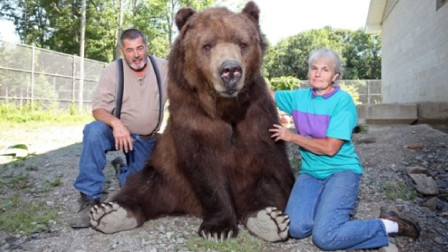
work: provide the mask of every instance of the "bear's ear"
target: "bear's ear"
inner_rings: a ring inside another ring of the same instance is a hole
[[[181,8],[177,13],[175,17],[175,22],[178,29],[180,31],[187,21],[195,12],[193,9],[189,8]]]
[[[258,7],[254,2],[251,1],[247,3],[242,11],[242,13],[244,13],[248,15],[254,19],[255,23],[259,24],[259,13],[260,11]]]

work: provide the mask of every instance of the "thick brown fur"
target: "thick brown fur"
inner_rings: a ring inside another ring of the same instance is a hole
[[[158,142],[152,156],[143,170],[130,178],[124,187],[111,200],[126,209],[129,217],[135,217],[139,226],[150,219],[168,215],[188,214],[204,218],[199,230],[200,234],[218,234],[223,233],[236,236],[239,222],[244,224],[250,216],[267,207],[275,207],[283,212],[294,181],[283,142],[276,142],[270,137],[269,128],[279,121],[276,108],[260,70],[266,45],[258,23],[259,9],[254,3],[249,2],[241,13],[236,14],[224,8],[211,8],[198,13],[188,8],[180,10],[176,17],[176,24],[179,29],[179,35],[172,48],[169,58],[169,119],[166,128]],[[225,72],[230,69],[230,78]]]

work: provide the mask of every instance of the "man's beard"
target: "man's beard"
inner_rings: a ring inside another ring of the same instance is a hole
[[[131,59],[131,61],[127,60],[126,61],[129,67],[134,70],[136,71],[140,71],[140,70],[144,69],[147,63],[147,61],[146,57],[144,58],[143,58],[139,64],[135,64]]]

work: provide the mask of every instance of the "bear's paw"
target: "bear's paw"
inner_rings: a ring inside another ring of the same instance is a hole
[[[230,240],[233,236],[234,237],[233,231],[231,230],[226,233],[227,232],[221,232],[220,234],[216,233],[206,233],[203,229],[201,232],[202,239],[203,237],[204,239],[216,242],[222,242],[226,240]]]
[[[108,202],[102,204],[96,205],[89,211],[90,221],[92,227],[104,233],[113,233],[121,231],[133,229],[138,226],[136,218],[132,217],[132,215],[129,215],[127,210],[118,204],[114,202]]]
[[[266,241],[273,242],[285,240],[288,238],[289,224],[289,217],[281,211],[276,209],[275,207],[268,207],[264,209],[257,212],[247,219],[246,226],[249,231],[253,234]]]
[[[216,219],[211,217],[210,219],[204,220],[199,229],[198,234],[204,239],[217,242],[221,242],[236,237],[238,233],[238,228],[237,223],[235,220],[220,218]]]

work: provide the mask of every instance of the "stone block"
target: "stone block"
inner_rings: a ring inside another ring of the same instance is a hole
[[[418,118],[417,113],[417,104],[372,104],[370,105],[360,105],[357,107],[359,120],[357,121],[362,124],[411,124],[417,121]]]

